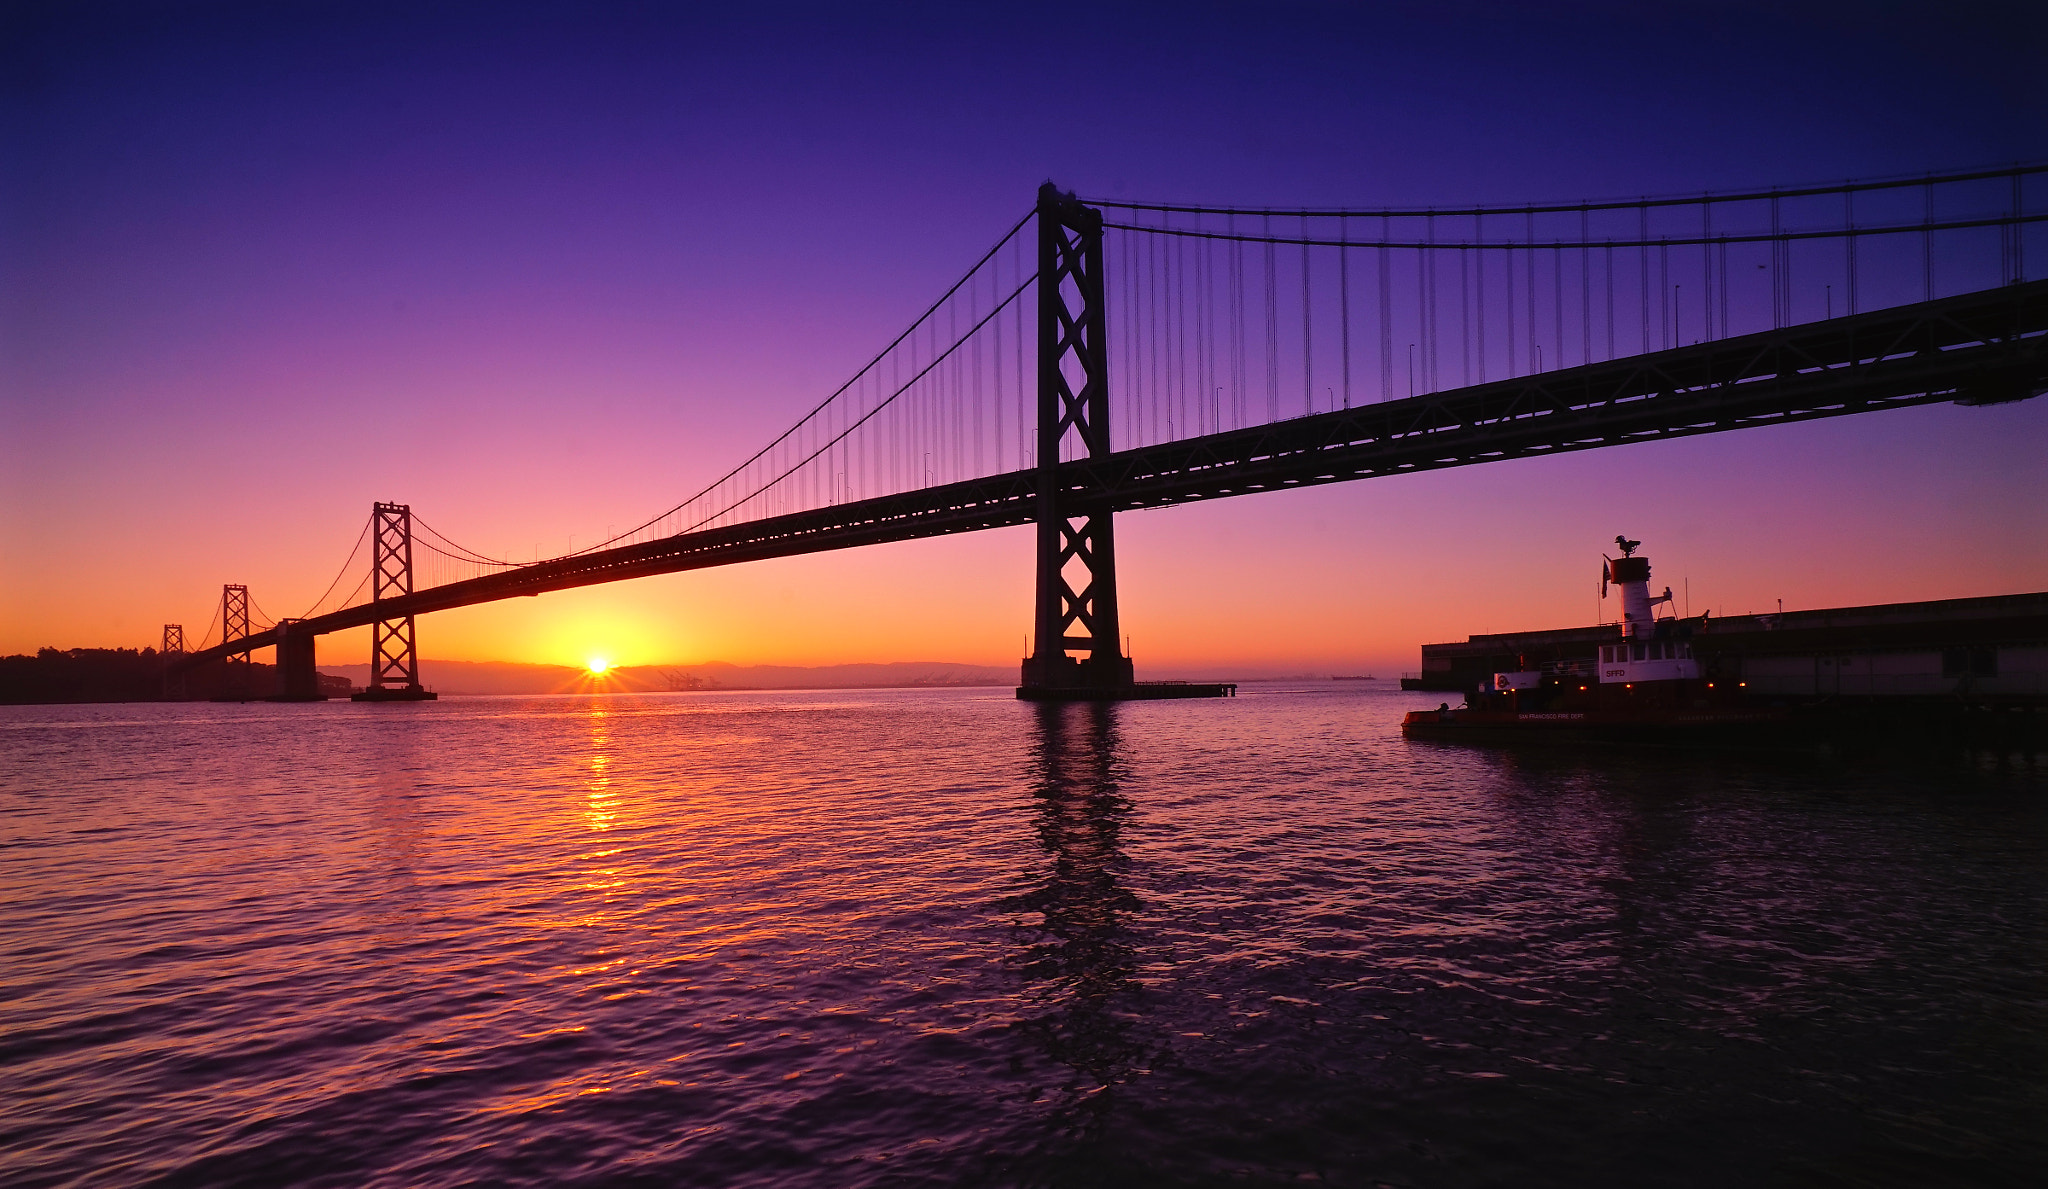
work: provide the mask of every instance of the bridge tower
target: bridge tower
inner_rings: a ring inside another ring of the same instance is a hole
[[[433,700],[436,695],[423,689],[419,681],[413,615],[376,620],[372,625],[372,652],[369,683],[364,691],[352,697],[358,701]],[[373,505],[372,606],[413,592],[411,515],[409,505],[378,502]]]
[[[182,669],[174,674],[170,666],[173,658],[183,655],[186,651],[183,627],[179,624],[164,624],[160,658],[165,666],[163,678],[163,696],[165,700],[184,700],[186,695],[184,673]]]
[[[1046,182],[1038,192],[1038,399],[1036,580],[1033,655],[1023,660],[1020,696],[1059,697],[1062,690],[1083,698],[1133,686],[1133,663],[1122,654],[1117,598],[1112,513],[1079,477],[1062,475],[1063,451],[1079,459],[1101,460],[1111,454],[1101,213]]]
[[[249,598],[246,584],[224,584],[222,604],[222,638],[225,643],[243,640],[250,636]],[[220,700],[245,701],[251,694],[253,656],[251,651],[247,650],[225,656],[222,683],[219,692]]]

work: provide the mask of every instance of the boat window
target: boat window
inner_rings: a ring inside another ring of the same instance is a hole
[[[1612,663],[1614,650],[1613,646],[1602,646],[1601,651],[1601,659],[1603,663]]]
[[[1631,645],[1631,659],[1635,661],[1641,661],[1645,659],[1645,645],[1639,643]]]

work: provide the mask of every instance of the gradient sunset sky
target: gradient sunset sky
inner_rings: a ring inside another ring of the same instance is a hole
[[[165,4],[15,4],[0,36],[0,652],[154,644],[167,620],[202,635],[223,582],[244,582],[270,615],[298,614],[327,588],[375,499],[401,501],[452,538],[496,555],[556,554],[667,508],[787,425],[895,334],[1025,210],[1044,179],[1088,195],[1260,205],[1460,205],[1761,187],[2048,158],[2048,21],[2040,5],[1724,4],[1706,6],[1280,3],[1161,6]],[[1950,405],[1259,496],[1118,518],[1123,617],[1142,676],[1413,669],[1422,642],[1592,621],[1601,548],[1628,533],[1696,614],[2048,590],[2048,399],[1974,410]],[[467,660],[786,663],[911,660],[1014,664],[1030,622],[1031,531],[1016,529],[688,573],[437,614],[419,621],[423,656]],[[366,632],[323,638],[323,664],[366,661]]]

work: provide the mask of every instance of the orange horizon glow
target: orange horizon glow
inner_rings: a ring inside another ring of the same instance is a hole
[[[2040,471],[2030,449],[2048,434],[2048,400],[1987,408],[1935,407],[1240,498],[1117,517],[1121,616],[1140,674],[1334,671],[1391,675],[1419,667],[1419,646],[1492,633],[1590,625],[1614,614],[1597,600],[1600,557],[1618,531],[1643,542],[1659,587],[1670,585],[1687,614],[1815,608],[2048,591],[2048,554],[2010,546],[2048,533],[2048,509],[2015,493]],[[944,662],[1010,668],[1026,653],[1032,606],[1032,530],[1020,527],[679,573],[440,612],[419,619],[420,656],[431,660],[561,665],[592,681],[649,666]],[[73,600],[0,612],[0,650],[152,644],[165,619],[155,593],[110,580]],[[310,551],[303,566],[247,576],[259,604],[300,585],[309,601],[333,574]],[[320,663],[351,666],[368,660],[367,628],[320,638]],[[1983,466],[1951,474],[1923,441],[1965,438]],[[219,596],[198,571],[184,581],[192,603]]]
[[[212,36],[216,17],[131,22],[117,38],[81,14],[36,24],[37,84],[12,107],[25,186],[0,187],[7,220],[0,349],[0,650],[157,647],[168,622],[202,645],[230,582],[271,622],[367,595],[372,502],[403,502],[419,520],[421,586],[470,575],[465,557],[527,561],[586,551],[706,490],[737,496],[756,472],[734,470],[880,356],[1054,179],[1061,190],[1261,208],[1430,208],[1748,189],[2026,158],[2040,120],[2002,95],[2000,70],[1950,72],[1943,87],[1897,87],[1871,65],[1802,71],[1783,88],[1727,87],[1719,54],[1605,71],[1565,71],[1535,89],[1493,62],[1532,60],[1516,22],[1489,22],[1473,53],[1429,59],[1458,82],[1424,105],[1382,70],[1263,68],[1218,88],[1200,70],[1076,72],[1071,101],[1102,115],[1083,139],[1041,114],[1041,42],[989,37],[985,70],[931,73],[917,88],[790,67],[844,54],[765,22],[651,21],[642,35],[638,20],[516,26],[476,43],[461,20],[398,21],[381,6],[322,6],[320,19],[265,18],[263,35]],[[1625,533],[1695,615],[2048,591],[2048,397],[1978,407],[1936,404],[1188,503],[1116,516],[1120,628],[1140,677],[1414,671],[1422,644],[1595,623],[1600,552]],[[559,665],[561,682],[667,685],[648,666],[945,662],[1016,670],[1033,624],[1033,528],[1020,526],[682,572],[426,614],[416,621],[421,660]],[[1238,422],[1285,418],[1362,393],[1400,397],[1412,334],[1380,344],[1363,287],[1358,309],[1240,348],[1207,306],[1190,349],[1232,373]],[[941,459],[986,474],[1028,465],[1033,301],[1021,296],[996,323],[1014,368],[970,345],[956,396],[1010,428],[986,457],[944,421],[922,446],[830,420],[872,482],[906,483]],[[1467,351],[1462,329],[1423,349],[1453,385],[1503,379],[1545,341],[1574,359],[1634,343],[1651,306],[1566,310],[1548,327],[1528,309]],[[1136,262],[1110,250],[1105,385],[1113,450],[1135,444],[1194,380],[1155,371]],[[1318,10],[1298,46],[1359,62],[1352,39],[1423,60],[1440,44],[1428,28]],[[1898,242],[1902,269],[1933,250],[1940,286],[1994,283],[1989,227]],[[1239,63],[1245,20],[1191,23],[1190,61]],[[360,670],[371,658],[368,628],[319,637],[317,663]],[[1351,255],[1367,272],[1292,271],[1328,299],[1388,258]],[[1851,294],[1818,242],[1800,285],[1835,280],[1820,314]],[[2029,222],[2009,257],[2039,276],[2048,225]],[[1388,300],[1402,327],[1441,299],[1403,287]],[[1689,282],[1672,300],[1674,336],[1707,311]],[[1740,289],[1722,329],[1769,322]],[[958,47],[924,19],[902,45]],[[1765,47],[1777,62],[1812,61],[1798,39]],[[845,479],[829,453],[797,478]],[[1842,136],[1842,111],[1885,136]],[[1279,393],[1256,362],[1300,378]],[[1866,301],[1919,298],[1882,283]],[[1625,33],[1663,48],[1667,31]]]
[[[1642,540],[1659,586],[1669,584],[1691,614],[1845,606],[2048,590],[2048,555],[2009,545],[2048,533],[2048,511],[2014,493],[2040,467],[2026,455],[2048,432],[2048,400],[1990,408],[1937,407],[1263,495],[1117,517],[1122,621],[1140,672],[1276,669],[1392,673],[1417,667],[1421,644],[1598,622],[1599,556],[1617,531]],[[712,568],[439,612],[418,620],[422,658],[562,665],[610,682],[622,668],[713,663],[807,666],[905,661],[1013,667],[1026,652],[1032,600],[1031,529],[1013,528]],[[265,610],[313,599],[333,572],[313,541],[302,558],[270,551],[246,567],[212,556],[178,559],[180,613],[158,587],[119,581],[114,553],[96,553],[79,564],[108,572],[69,591],[14,585],[0,610],[0,654],[54,647],[153,647],[164,622],[183,618],[189,642],[202,637],[206,600],[219,598],[207,570],[245,577]],[[368,660],[367,628],[321,637],[320,663],[353,665]],[[1954,475],[1917,443],[1960,435],[1985,466]]]

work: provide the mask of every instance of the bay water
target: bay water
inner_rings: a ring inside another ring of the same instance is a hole
[[[0,709],[0,1184],[26,1185],[1005,1185],[1302,1184],[1437,1186],[1635,1184],[2032,1185],[2048,1165],[2048,759],[1945,755],[1907,766],[1628,750],[1482,749],[1401,740],[1400,714],[1439,700],[1366,682],[1251,683],[1234,699],[1070,707],[1020,704],[1004,689],[460,698],[410,705],[141,704]]]

